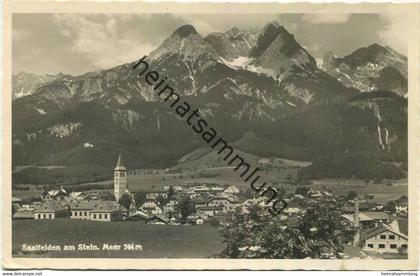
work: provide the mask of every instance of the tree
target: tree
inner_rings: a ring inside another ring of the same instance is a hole
[[[168,199],[171,199],[175,193],[173,186],[170,186],[168,190]]]
[[[132,196],[130,194],[126,193],[124,193],[118,201],[119,204],[125,208],[128,209],[130,208],[132,201]]]
[[[295,194],[306,195],[310,189],[309,187],[304,186],[300,186],[295,189]]]
[[[208,219],[207,222],[208,223],[212,226],[215,227],[219,226],[220,224],[219,220],[217,218],[213,217],[212,217]]]
[[[350,191],[349,191],[347,195],[347,199],[351,200],[352,199],[353,199],[358,195],[357,192],[356,192],[352,190]]]
[[[156,199],[159,203],[161,206],[167,203],[167,199],[165,199],[162,195],[158,195]]]
[[[344,250],[343,246],[351,240],[353,236],[353,229],[347,224],[344,221],[340,214],[332,210],[332,206],[329,203],[319,202],[307,209],[307,211],[299,220],[285,219],[280,219],[280,216],[273,216],[268,213],[266,209],[256,205],[249,208],[249,213],[243,213],[240,209],[236,209],[221,231],[225,248],[219,255],[223,258],[248,258],[293,259],[310,257],[311,258],[319,258],[321,254],[325,249],[337,256]]]
[[[144,192],[139,191],[139,192],[134,193],[134,198],[136,205],[136,207],[140,207],[144,202],[146,199],[146,193]]]
[[[195,205],[188,196],[181,199],[181,200],[177,207],[177,211],[181,214],[181,222],[184,223],[186,222],[186,218],[190,215],[195,211]]]

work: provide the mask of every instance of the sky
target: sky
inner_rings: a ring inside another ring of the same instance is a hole
[[[331,51],[338,57],[344,56],[359,48],[375,43],[389,46],[403,54],[407,55],[407,37],[405,29],[410,24],[403,14],[247,14],[86,14],[53,14],[14,14],[12,22],[12,62],[13,72],[25,71],[40,74],[54,74],[61,73],[78,75],[91,71],[110,68],[125,63],[131,62],[147,54],[156,48],[181,25],[192,24],[203,37],[212,32],[224,32],[235,26],[243,30],[259,30],[267,23],[276,21],[283,25],[319,62],[327,51]]]

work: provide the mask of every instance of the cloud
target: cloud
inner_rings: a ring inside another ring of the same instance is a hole
[[[128,33],[121,30],[120,21],[117,17],[107,17],[95,18],[77,14],[54,14],[55,21],[63,30],[62,35],[70,38],[71,43],[68,47],[75,53],[84,55],[94,65],[100,68],[107,68],[136,60],[139,57],[149,53],[155,47],[149,43],[144,41],[138,36],[130,36]]]
[[[339,24],[348,22],[351,16],[351,14],[304,14],[301,21],[313,24]]]
[[[403,54],[407,55],[408,46],[407,27],[411,25],[408,17],[403,14],[395,13],[389,14],[382,14],[381,17],[386,23],[384,29],[378,32],[379,36],[383,43],[389,46]]]

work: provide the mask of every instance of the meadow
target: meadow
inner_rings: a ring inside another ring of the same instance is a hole
[[[102,222],[67,219],[57,219],[53,220],[38,220],[12,221],[12,254],[16,257],[43,257],[66,258],[74,257],[83,258],[95,257],[110,258],[207,258],[221,252],[223,245],[218,233],[218,228],[207,225],[184,226],[180,225],[150,225],[143,222],[114,221],[110,222]],[[24,253],[21,249],[23,244],[31,245],[38,244],[45,244],[60,245],[62,250],[66,244],[77,246],[84,243],[97,245],[101,250],[93,251],[81,251],[77,250],[71,251],[52,251],[40,253]],[[118,250],[102,250],[103,243],[121,245],[134,243],[142,246],[142,250]]]

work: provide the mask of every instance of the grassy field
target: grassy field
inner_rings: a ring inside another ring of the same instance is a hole
[[[331,190],[334,194],[339,195],[347,195],[350,190],[357,191],[359,198],[363,198],[367,194],[374,195],[374,200],[378,203],[382,203],[399,198],[400,196],[404,195],[408,196],[408,179],[402,179],[393,181],[392,185],[378,184],[374,184],[370,183],[366,185],[363,180],[346,180],[328,179],[323,180],[318,180],[314,181],[313,187],[320,189],[327,189]]]
[[[138,258],[206,258],[218,253],[224,248],[218,233],[218,228],[207,225],[186,226],[178,225],[149,225],[142,222],[100,222],[65,219],[57,219],[55,220],[40,220],[12,221],[13,234],[12,238],[13,256],[18,257],[56,257],[60,258],[79,257]],[[96,244],[101,250],[95,251],[63,251],[52,251],[44,253],[26,253],[21,252],[22,245],[47,244],[60,245],[62,250],[65,245],[73,245],[77,248],[79,244]],[[123,245],[133,243],[142,245],[142,250],[122,250],[116,251],[102,250],[103,243]]]

